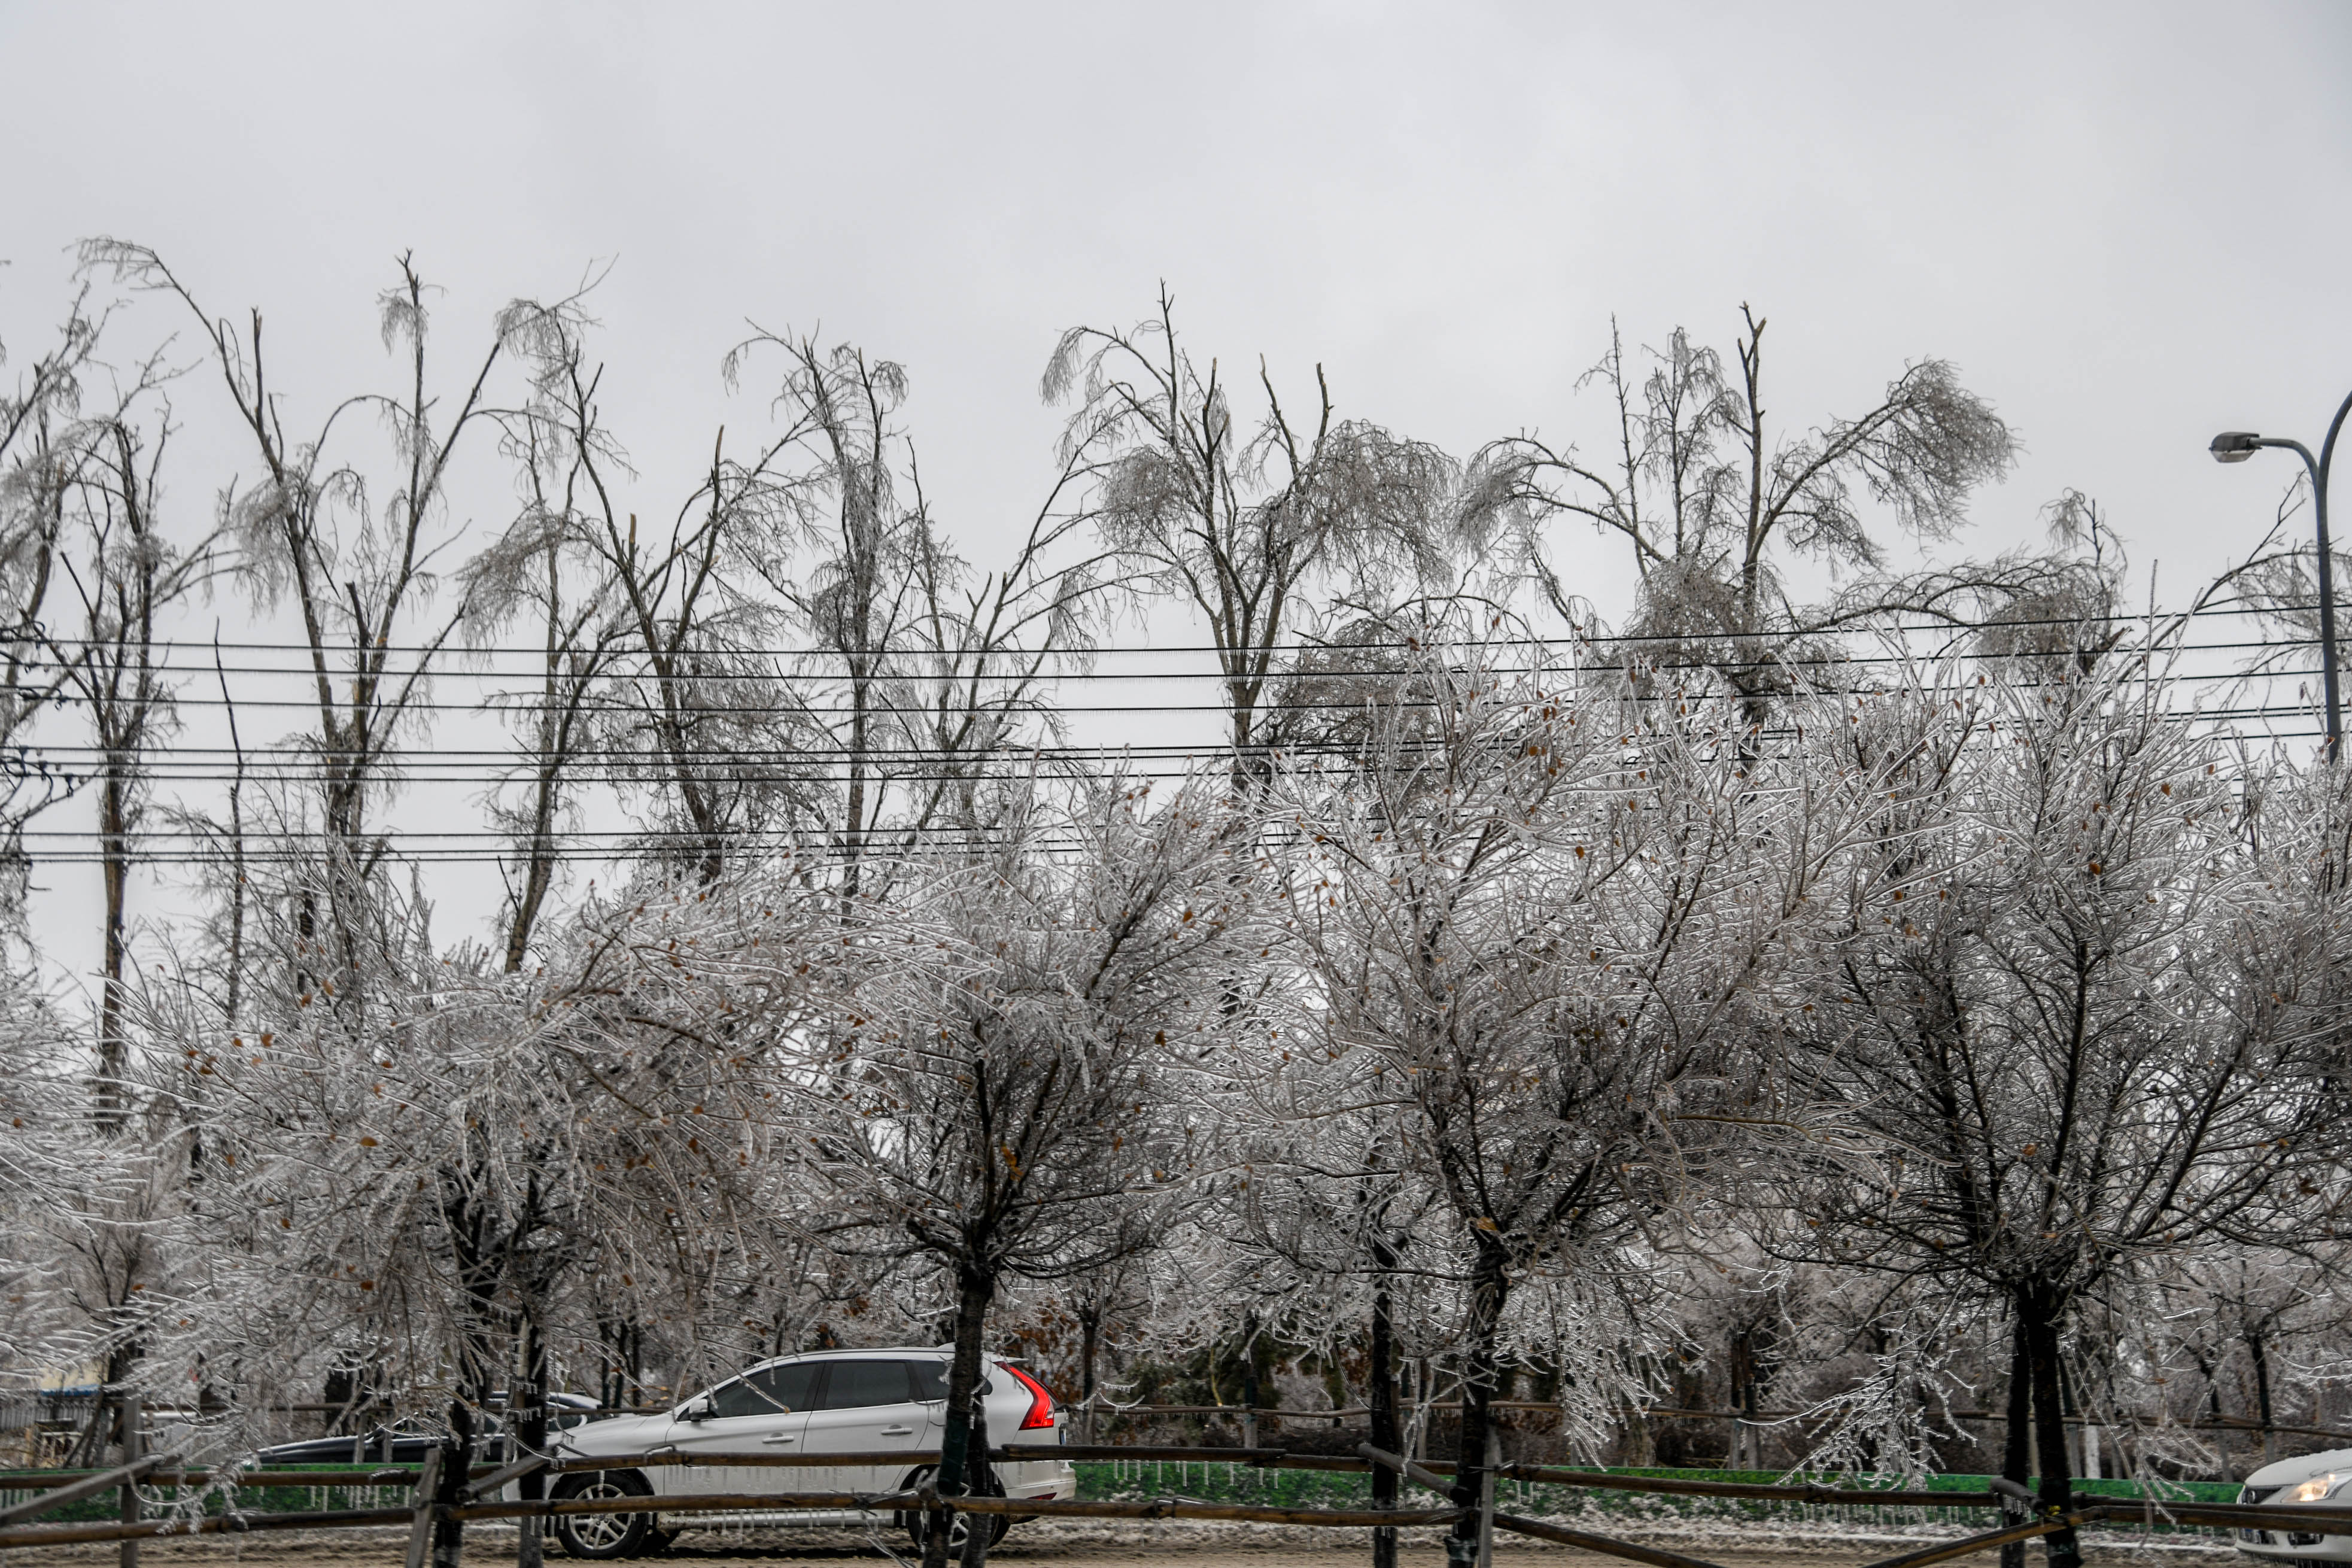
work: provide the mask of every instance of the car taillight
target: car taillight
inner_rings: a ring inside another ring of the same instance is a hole
[[[1029,1410],[1020,1425],[1022,1430],[1050,1428],[1054,1426],[1054,1404],[1050,1394],[1039,1382],[1019,1368],[1006,1364],[1003,1369],[1032,1393],[1032,1401]]]

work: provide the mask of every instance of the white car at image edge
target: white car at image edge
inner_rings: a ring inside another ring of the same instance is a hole
[[[698,1512],[697,1495],[792,1491],[887,1493],[912,1489],[929,1476],[944,1428],[949,1347],[890,1347],[808,1353],[766,1361],[662,1414],[596,1421],[562,1432],[552,1447],[560,1461],[673,1451],[688,1456],[861,1455],[858,1463],[788,1467],[702,1463],[568,1472],[550,1491],[553,1499],[646,1497],[647,1512],[557,1516],[553,1531],[569,1555],[603,1561],[661,1551],[680,1530],[721,1524],[828,1525],[871,1523],[871,1517],[856,1511]],[[1062,1420],[1043,1384],[1002,1357],[982,1356],[982,1402],[989,1444],[1062,1445]],[[1076,1495],[1076,1473],[1067,1462],[1051,1460],[998,1464],[991,1489],[1021,1500],[1066,1500]],[[927,1516],[913,1511],[894,1520],[919,1542]],[[869,1462],[895,1451],[908,1454],[904,1463]],[[996,1515],[992,1532],[1000,1535],[1010,1521]],[[958,1533],[970,1516],[957,1515]]]
[[[2277,1510],[2282,1519],[2272,1528],[2237,1530],[2235,1542],[2241,1552],[2268,1560],[2318,1563],[2352,1563],[2352,1525],[2297,1529],[2292,1516],[2296,1508],[2324,1504],[2336,1509],[2352,1508],[2352,1448],[2324,1451],[2271,1464],[2253,1471],[2242,1483],[2238,1502]]]

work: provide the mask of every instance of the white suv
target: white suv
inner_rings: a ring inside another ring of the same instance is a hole
[[[558,1460],[632,1456],[671,1450],[690,1456],[865,1454],[905,1451],[904,1463],[795,1467],[730,1466],[723,1462],[632,1467],[564,1474],[551,1492],[556,1499],[646,1496],[654,1506],[646,1513],[559,1515],[554,1533],[572,1556],[611,1560],[660,1550],[681,1529],[731,1523],[832,1525],[873,1521],[857,1511],[697,1512],[696,1495],[795,1491],[889,1493],[912,1489],[929,1474],[944,1427],[949,1347],[891,1348],[801,1354],[763,1363],[663,1414],[603,1420],[564,1430],[551,1447]],[[1062,1420],[1044,1385],[1001,1357],[984,1355],[982,1401],[989,1444],[1061,1445]],[[1065,1500],[1076,1496],[1076,1473],[1066,1461],[1024,1461],[993,1467],[1000,1495],[1024,1500]],[[916,1513],[897,1521],[919,1537],[924,1515]]]
[[[2352,1504],[2352,1448],[2318,1452],[2262,1467],[2246,1479],[2238,1501],[2278,1510],[2278,1524],[2269,1529],[2239,1529],[2235,1533],[2239,1550],[2253,1556],[2294,1563],[2339,1563],[2352,1561],[2352,1525],[2302,1526],[2294,1517],[2297,1507],[2324,1505],[2339,1510]]]

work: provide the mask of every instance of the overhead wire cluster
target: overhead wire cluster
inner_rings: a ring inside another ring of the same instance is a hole
[[[751,786],[842,784],[861,759],[867,776],[899,785],[953,784],[1024,769],[1060,777],[1080,770],[1158,782],[1234,763],[1234,748],[1205,733],[1197,741],[1077,742],[1034,733],[952,747],[920,741],[861,750],[826,736],[824,721],[850,714],[838,701],[717,703],[700,716],[714,722],[807,720],[812,731],[776,747],[716,747],[693,758],[696,770]],[[1640,650],[1739,640],[1643,634],[1508,638],[1506,645],[1577,649],[1605,667],[1635,668],[1645,677],[1782,668],[1808,694],[1863,698],[1886,692],[1890,674],[1930,664],[2063,658],[2060,652],[1978,647],[1985,634],[2091,625],[2176,628],[2215,617],[2269,616],[2311,607],[2229,605],[2169,615],[2019,618],[1966,626],[1937,622],[1891,625],[1886,635],[1942,639],[1925,650],[1861,653],[1768,645],[1752,659],[1643,658]],[[1223,700],[1064,701],[1048,699],[1063,685],[1225,683],[1234,678],[1196,662],[1220,653],[1214,646],[1173,644],[1087,648],[1051,671],[886,672],[874,679],[885,690],[919,685],[935,700],[887,706],[902,724],[992,715],[1198,721],[1231,712]],[[164,737],[142,747],[136,767],[153,786],[322,785],[355,760],[367,763],[377,791],[458,786],[483,792],[522,783],[547,756],[518,738],[510,746],[425,744],[337,752],[299,733],[246,746]],[[348,684],[352,670],[316,668],[308,645],[280,640],[175,640],[152,644],[174,710],[317,712],[317,694],[233,695],[227,679]],[[1289,641],[1265,649],[1277,659],[1254,713],[1263,718],[1360,710],[1361,696],[1276,695],[1285,681],[1372,682],[1422,679],[1428,647],[1412,641]],[[755,821],[704,831],[635,826],[569,827],[554,833],[553,859],[596,863],[677,859],[707,844],[783,846],[791,835]],[[364,835],[414,864],[494,865],[520,858],[522,831],[507,827],[437,827],[386,824]],[[439,658],[425,679],[437,685],[543,679],[547,649],[519,645],[436,649],[385,646],[376,653]],[[142,863],[223,865],[238,853],[225,833],[182,815],[174,825],[140,826],[117,837]],[[2262,726],[2277,741],[2320,732],[2309,700],[2182,706],[2182,722]],[[559,756],[582,785],[655,783],[663,759],[607,740],[566,748]],[[13,749],[11,773],[71,783],[98,776],[110,753],[95,742],[42,740]],[[312,863],[334,837],[314,826],[249,826],[240,859],[249,867]],[[403,703],[404,713],[526,720],[538,712],[538,692],[489,689],[470,702],[433,696]],[[2168,641],[2150,649],[2175,666],[2189,656],[2289,657],[2316,647],[2315,637]],[[37,824],[22,835],[37,863],[74,865],[108,858],[95,830]],[[583,710],[608,716],[628,710],[619,692],[656,683],[652,675],[619,661],[561,679],[587,687]],[[2144,671],[2137,678],[2188,689],[2295,679],[2303,672],[2242,668]],[[838,687],[838,677],[798,677],[788,669],[729,668],[695,676],[698,686]],[[1265,764],[1349,754],[1345,743],[1307,739],[1250,747],[1251,761]],[[1016,700],[938,699],[942,689],[1010,683],[1031,688]],[[920,829],[925,843],[995,842],[998,831],[952,825]],[[12,639],[70,657],[81,639],[17,632]],[[733,659],[807,659],[808,648],[730,649]],[[864,836],[873,845],[901,843],[910,829],[884,826]],[[1540,674],[1543,665],[1482,665],[1493,675]],[[1133,659],[1147,668],[1104,668],[1103,662]],[[1304,655],[1325,660],[1302,668],[1287,661]],[[500,668],[509,659],[538,661],[539,668]]]

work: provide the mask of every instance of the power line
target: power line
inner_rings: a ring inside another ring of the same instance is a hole
[[[588,746],[549,752],[517,744],[499,748],[432,747],[428,752],[396,752],[327,747],[301,738],[238,748],[160,741],[139,749],[141,756],[176,752],[256,757],[291,748],[318,758],[372,760],[388,755],[489,758],[520,762],[557,757],[578,760],[659,762],[658,753],[610,746]],[[1125,751],[1199,751],[1202,746],[1149,743],[1081,745],[1010,740],[965,746],[815,746],[798,742],[755,750],[715,748],[695,753],[699,758],[770,758],[783,751],[796,756],[945,757],[999,754],[1108,754]],[[2294,670],[2132,672],[2115,678],[2120,684],[2175,686],[2228,682],[2264,682],[2308,679],[2313,672]],[[1262,702],[1251,705],[1252,713],[1296,711],[1356,711],[1376,704],[1384,711],[1423,710],[1446,705],[1438,698],[1395,699],[1370,697],[1307,702]],[[1043,710],[1056,713],[1231,713],[1228,704],[1150,703],[1102,708],[1057,706]],[[1875,697],[1913,688],[1880,686],[1807,686],[1786,695],[1812,698]],[[796,708],[725,708],[704,710],[713,718],[794,715],[850,710]],[[54,754],[109,755],[111,750],[96,742],[26,742],[26,748]],[[869,717],[994,713],[997,708],[868,709]],[[529,716],[536,710],[443,704],[437,710]],[[1738,700],[1738,691],[1717,691],[1706,696],[1720,701]],[[266,706],[308,708],[305,702],[278,702]],[[1494,674],[1536,673],[1528,670],[1496,669]],[[2057,683],[2080,687],[2082,680],[2063,679]],[[265,706],[242,700],[235,706]],[[2294,645],[2254,644],[2262,647]]]
[[[881,705],[863,710],[795,703],[697,707],[691,715],[698,723],[735,719],[880,716],[956,718],[999,714],[1013,711],[996,704],[940,704],[896,708]],[[1228,714],[1236,705],[1222,702],[1189,703],[1041,704],[1038,710],[1062,715],[1148,715],[1175,713]],[[319,705],[315,700],[173,696],[173,706],[244,710],[314,711]],[[409,700],[379,704],[378,712],[493,715],[507,711],[488,703]],[[1368,698],[1343,698],[1319,700],[1264,700],[1246,705],[1252,713],[1353,710],[1365,707]],[[2226,672],[2177,675],[2150,673],[2124,679],[2158,683],[2185,679],[2291,679],[2288,673]],[[2202,645],[2183,651],[2237,651],[2305,646],[2287,642]],[[1653,667],[1656,670],[1714,671],[1734,667],[1694,663]],[[1481,671],[1500,676],[1546,673],[1538,669],[1502,668]],[[1415,672],[1366,671],[1353,674],[1410,680]],[[1829,689],[1825,695],[1867,695],[1862,689]],[[1838,660],[1835,665],[1902,661]],[[538,710],[522,707],[513,711],[527,715]],[[583,708],[583,716],[604,710]],[[1433,700],[1412,706],[1438,706]]]
[[[2273,616],[2316,610],[2315,602],[2263,605],[2218,605],[2175,612],[2153,611],[1989,619],[1976,624],[1943,621],[1878,626],[1875,629],[1901,636],[1940,635],[1961,637],[2040,627],[2159,624],[2221,616]],[[1007,650],[992,657],[1007,659],[1088,658],[1138,655],[1246,653],[1303,653],[1362,650],[1398,652],[1428,651],[1454,645],[1450,639],[1436,636],[1430,641],[1284,641],[1230,649],[1213,644],[1157,644],[1055,650]],[[1780,630],[1741,632],[1519,636],[1494,638],[1496,646],[1592,647],[1677,644],[1709,641],[1779,642],[1873,629],[1867,622],[1851,626],[1809,632]],[[544,645],[408,645],[367,644],[368,653],[448,658],[511,657],[545,659]],[[282,652],[308,657],[313,652],[310,644],[289,641],[223,641],[164,638],[146,645],[159,650]],[[19,630],[0,630],[0,641],[65,646],[118,646],[119,639]],[[713,650],[738,658],[801,658],[828,655],[820,648],[755,646]],[[911,649],[910,657],[923,657],[924,649]],[[342,653],[340,644],[322,651]]]
[[[1050,684],[1088,680],[1229,680],[1236,678],[1222,668],[1178,670],[942,671],[877,670],[862,677],[868,681],[960,685],[980,680]],[[1953,649],[1931,655],[1872,655],[1840,652],[1793,655],[1772,652],[1744,659],[1714,658],[1645,662],[1642,668],[1703,668],[1906,664],[1926,659],[2003,659],[2063,656],[2070,650]],[[305,665],[205,664],[160,666],[155,672],[190,676],[228,674],[275,676],[316,682],[322,672]],[[658,684],[664,678],[638,668],[601,668],[590,670],[557,670],[556,679],[568,684],[593,680]],[[544,680],[549,673],[543,666],[505,670],[462,663],[439,666],[429,679],[527,678]],[[698,671],[686,679],[704,681],[821,679],[837,682],[850,679],[838,672],[813,677],[775,670],[722,670]],[[2177,651],[2317,646],[2317,637],[2283,637],[2221,643],[2177,645]],[[1277,648],[1272,651],[1386,651],[1399,653],[1442,653],[1453,645],[1360,644]],[[1374,675],[1410,677],[1418,670],[1379,664],[1268,671],[1286,675]],[[1164,647],[1109,650],[1121,655],[1160,657],[1213,650]],[[303,644],[249,645],[290,654],[308,654]],[[70,668],[72,661],[25,660],[27,668]],[[736,657],[787,657],[773,650],[721,650]],[[337,683],[352,677],[352,669],[330,668],[323,677]],[[1487,665],[1479,668],[1522,673],[1550,668]],[[920,658],[921,650],[896,650],[901,658]],[[1503,646],[1526,646],[1530,639],[1512,639]],[[1689,642],[1705,638],[1647,639]],[[809,657],[805,649],[788,657]]]
[[[252,836],[264,840],[438,841],[447,839],[494,838],[513,845],[529,835],[524,828],[451,829],[404,827],[385,824],[354,834],[307,828],[255,828]],[[556,839],[595,838],[641,840],[651,837],[689,842],[741,837],[768,840],[795,830],[763,826],[730,826],[709,829],[556,828],[549,832]],[[2309,704],[2276,704],[2174,711],[2160,715],[2167,722],[2221,722],[2280,719],[2312,720]],[[1116,777],[1160,782],[1213,778],[1234,760],[1230,750],[1211,748],[1185,759],[1193,765],[1123,769]],[[1273,765],[1361,761],[1362,749],[1340,745],[1306,746],[1265,746],[1254,759]],[[382,782],[387,790],[409,784],[499,784],[518,782],[500,774],[429,775],[422,779],[387,778]],[[965,831],[950,824],[921,828],[898,823],[860,829],[866,839],[886,839],[910,834],[928,837]],[[131,828],[114,837],[134,842],[221,836],[196,828]],[[1382,755],[1412,758],[1444,753],[1446,743],[1434,738],[1410,741],[1380,749]],[[289,771],[245,775],[245,783],[315,784],[329,782],[321,776]],[[184,772],[156,774],[160,783],[235,783],[235,773]],[[83,839],[100,837],[97,828],[25,829],[23,837]],[[781,773],[747,782],[846,783],[846,775]],[[976,782],[972,776],[890,773],[877,780],[881,783]],[[1760,737],[1784,742],[1798,738],[1794,728],[1772,727]],[[2272,731],[2269,738],[2283,739],[2319,732],[2312,728]],[[1731,743],[1742,731],[1730,728],[1712,737],[1719,743]],[[1114,753],[1099,760],[1121,760]]]
[[[1767,653],[1745,659],[1711,658],[1644,662],[1643,668],[1704,668],[1906,664],[1927,659],[2000,660],[2066,656],[2067,649],[1949,648],[1934,654]],[[1091,680],[1230,680],[1237,678],[1222,668],[1166,671],[1137,670],[873,671],[862,678],[871,682],[962,685],[976,680],[1049,684]],[[322,672],[304,665],[205,664],[153,666],[156,673],[194,677],[223,674],[277,676],[316,682]],[[1454,644],[1286,645],[1264,651],[1283,653],[1341,651],[1441,654]],[[454,662],[435,668],[430,679],[548,678],[544,666],[506,670]],[[707,682],[814,679],[839,682],[850,678],[839,672],[813,677],[778,670],[721,670],[698,671],[680,681]],[[637,668],[555,671],[561,682],[604,681],[659,684],[665,678]],[[2315,635],[2207,644],[2149,645],[2153,648],[2184,651],[2317,646]],[[1267,676],[1355,675],[1412,677],[1416,669],[1378,665],[1269,669]],[[1160,657],[1215,652],[1204,647],[1145,647],[1114,650],[1101,656]],[[717,649],[711,652],[739,658],[807,658],[810,651]],[[308,654],[302,644],[247,645],[261,651]],[[75,661],[24,660],[27,668],[71,668]],[[339,683],[357,673],[348,668],[330,668],[322,678]],[[1683,643],[1704,642],[1706,637],[1656,637],[1629,640]],[[1515,638],[1501,646],[1552,645],[1559,640]],[[1528,672],[1551,667],[1483,666],[1496,670]],[[405,680],[409,672],[384,671],[376,679]],[[889,650],[905,658],[925,658],[921,650]],[[1765,634],[1724,634],[1741,641],[1759,639]],[[155,645],[166,651],[188,645]]]

